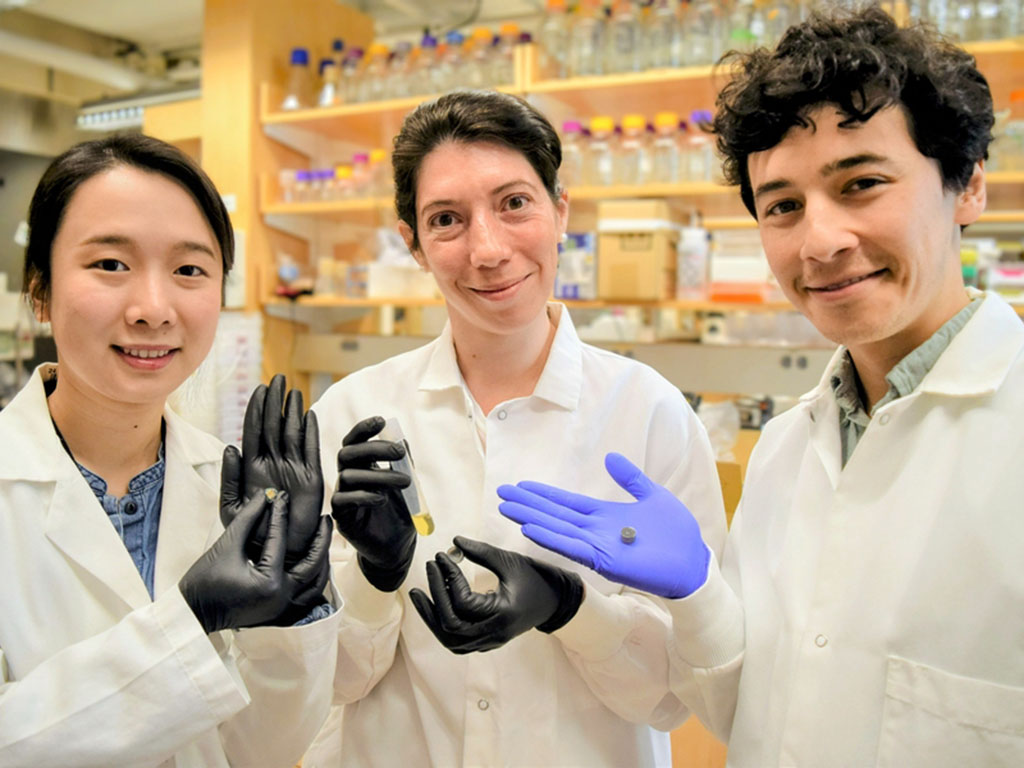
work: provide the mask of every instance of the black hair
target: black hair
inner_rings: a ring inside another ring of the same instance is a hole
[[[859,10],[813,14],[807,21],[789,28],[773,51],[763,47],[747,54],[729,52],[718,64],[738,67],[739,71],[718,95],[716,114],[712,123],[727,183],[738,184],[745,207],[756,217],[747,163],[750,154],[775,147],[793,126],[814,127],[807,114],[822,105],[834,105],[846,118],[840,125],[866,121],[886,106],[901,106],[918,151],[938,161],[944,188],[960,191],[966,187],[976,162],[986,159],[994,120],[990,87],[970,54],[939,36],[930,26],[919,24],[903,28],[875,4]]]
[[[423,159],[434,149],[445,142],[468,143],[494,143],[508,147],[522,154],[536,171],[546,191],[553,201],[557,201],[561,191],[557,175],[562,157],[559,137],[547,118],[522,98],[501,92],[478,90],[457,90],[422,104],[405,118],[401,129],[395,138],[392,158],[395,187],[395,204],[398,217],[410,227],[413,233],[413,250],[419,247],[416,217],[416,194],[419,172]]]
[[[190,158],[174,146],[154,138],[138,134],[116,134],[111,136],[77,144],[53,160],[44,173],[34,192],[29,209],[29,238],[25,253],[23,290],[38,306],[46,306],[49,300],[52,280],[51,263],[52,246],[71,200],[80,185],[92,177],[120,166],[128,166],[163,175],[179,184],[192,196],[209,225],[220,248],[225,277],[232,267],[234,258],[234,237],[228,213],[212,181]]]

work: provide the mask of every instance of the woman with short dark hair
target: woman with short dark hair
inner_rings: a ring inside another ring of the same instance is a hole
[[[315,418],[303,418],[301,398],[284,396],[283,377],[256,391],[247,413],[242,454],[191,426],[166,406],[167,397],[198,367],[212,346],[220,310],[224,277],[233,262],[233,241],[227,212],[208,177],[176,148],[149,137],[126,134],[77,145],[52,161],[31,201],[24,287],[40,320],[51,323],[58,363],[44,364],[0,415],[0,766],[80,766],[155,765],[195,768],[294,765],[328,711],[337,619],[324,593],[329,576],[330,525],[321,523],[322,489]]]
[[[658,598],[595,578],[583,568],[555,560],[524,539],[497,511],[496,486],[529,475],[623,493],[600,469],[612,444],[691,502],[713,552],[726,534],[723,507],[709,441],[678,389],[645,365],[580,342],[565,307],[551,301],[560,240],[568,223],[568,197],[557,181],[562,149],[548,119],[519,97],[494,92],[458,91],[422,105],[407,118],[394,144],[396,200],[402,235],[419,264],[434,275],[447,306],[449,322],[439,337],[424,347],[359,371],[336,383],[313,408],[320,418],[325,471],[339,474],[330,509],[345,541],[337,545],[335,573],[345,598],[335,687],[340,710],[306,758],[305,766],[604,765],[640,766],[669,765],[669,739],[646,725],[668,730],[686,716],[685,708],[668,692],[667,613]],[[386,424],[381,417],[396,418],[411,450],[419,493],[437,527],[418,542],[410,516],[409,473],[381,467],[406,455],[391,431],[387,439],[374,439]],[[465,560],[444,553],[454,540]]]

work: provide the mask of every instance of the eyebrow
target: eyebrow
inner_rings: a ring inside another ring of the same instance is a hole
[[[84,241],[80,245],[104,245],[122,248],[130,248],[135,244],[131,238],[122,235],[110,234],[92,236]],[[217,256],[208,245],[190,240],[183,240],[175,244],[171,250],[175,253],[185,253],[198,252],[203,253],[216,260]]]
[[[887,157],[871,153],[862,153],[834,161],[825,165],[820,171],[820,175],[826,178],[840,171],[846,170],[870,163],[881,163],[885,164],[889,162]],[[774,180],[761,185],[757,189],[754,194],[755,200],[764,195],[794,185],[790,180],[784,178]]]
[[[498,186],[490,191],[492,195],[499,194],[512,187],[523,185],[533,188],[529,181],[525,179],[514,179]],[[457,201],[452,199],[440,199],[438,200],[433,200],[423,206],[421,212],[425,212],[432,207],[441,207],[450,205],[454,205]]]

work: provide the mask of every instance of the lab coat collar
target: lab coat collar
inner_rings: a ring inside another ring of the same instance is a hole
[[[47,403],[44,382],[55,375],[58,366],[50,362],[38,366],[24,387],[0,414],[0,425],[3,433],[23,436],[17,442],[17,451],[8,446],[0,449],[0,479],[47,482],[81,474],[63,447],[53,425]],[[164,417],[167,427],[165,452],[169,458],[172,450],[178,458],[191,466],[219,460],[223,446],[216,438],[191,426],[165,405]]]
[[[198,470],[205,465],[215,464],[221,460],[223,445],[219,440],[189,424],[168,407],[165,407],[166,437],[165,449],[167,458],[157,550],[154,586],[154,594],[158,595],[175,585],[194,562],[212,543],[220,532],[219,519],[219,485],[211,485]],[[219,475],[211,467],[207,474],[219,480]]]
[[[1024,324],[1007,302],[993,292],[982,293],[972,289],[971,296],[985,295],[982,304],[961,331],[953,338],[948,347],[922,381],[918,390],[934,394],[954,396],[979,396],[995,392],[1005,380],[1015,359],[1024,351]]]
[[[998,294],[967,288],[969,297],[984,296],[982,304],[948,346],[922,381],[916,392],[950,396],[980,396],[996,391],[1005,379],[1013,362],[1024,350],[1024,324],[1013,309]],[[831,374],[846,352],[846,347],[839,347],[831,359],[818,385],[799,399],[815,407],[822,398],[832,398]]]
[[[47,537],[67,556],[117,594],[133,610],[151,602],[146,587],[121,540],[71,456],[66,452],[53,426],[46,400],[44,383],[56,367],[48,363],[38,367],[27,384],[0,414],[0,433],[20,437],[0,448],[0,479],[54,484],[48,506],[39,510]],[[155,594],[175,584],[206,547],[208,540],[217,532],[218,492],[196,474],[196,465],[220,459],[220,441],[188,425],[169,409],[165,409],[167,467],[158,542]]]
[[[557,323],[557,329],[544,368],[533,393],[537,397],[569,410],[574,410],[579,401],[582,384],[582,346],[567,310],[562,304],[553,302],[548,305]],[[435,342],[419,385],[420,391],[434,391],[464,387],[463,378],[459,370],[449,321]]]

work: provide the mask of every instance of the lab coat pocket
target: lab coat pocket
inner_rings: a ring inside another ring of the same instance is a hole
[[[973,766],[992,768],[1003,766],[1018,768],[1024,764],[1024,689],[957,675],[891,655],[888,660],[886,690],[877,764],[881,767],[927,766],[931,768]]]

